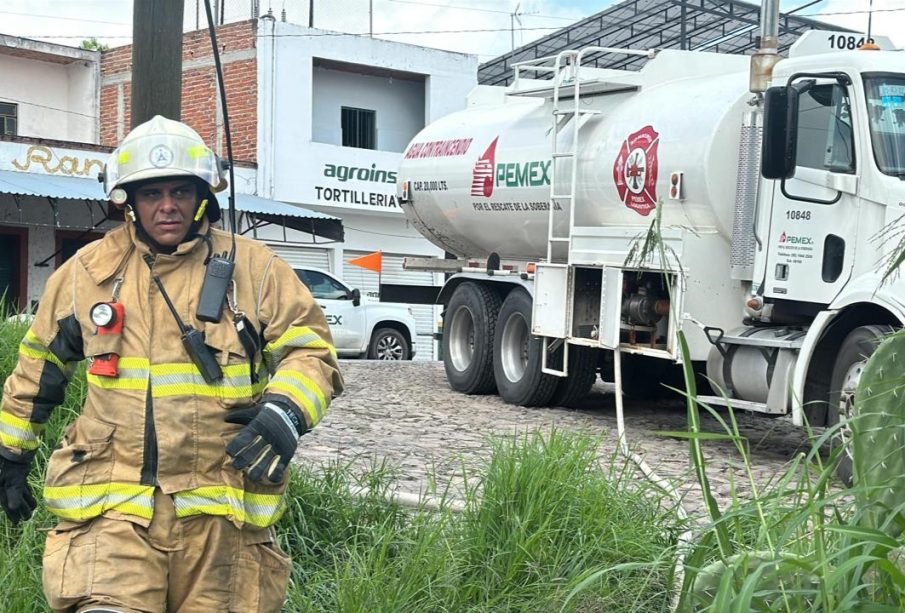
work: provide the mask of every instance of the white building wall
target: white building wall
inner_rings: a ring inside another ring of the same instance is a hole
[[[0,101],[11,102],[18,105],[18,136],[91,143],[98,143],[99,61],[86,51],[73,50],[77,55],[84,54],[93,59],[64,58],[65,64],[7,55],[0,53]]]
[[[314,141],[334,145],[342,145],[342,135],[340,120],[342,107],[352,107],[375,111],[377,144],[377,151],[402,152],[415,134],[424,127],[425,101],[424,95],[425,87],[424,79],[410,80],[397,77],[360,74],[350,71],[340,70],[314,65],[313,74],[312,128]]]

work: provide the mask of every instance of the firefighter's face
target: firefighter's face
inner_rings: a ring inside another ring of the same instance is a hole
[[[177,179],[149,183],[138,188],[135,193],[135,209],[142,226],[149,236],[160,245],[169,247],[178,245],[185,238],[192,223],[198,199],[197,189],[193,180]]]

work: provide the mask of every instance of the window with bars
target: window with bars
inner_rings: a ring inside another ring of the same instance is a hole
[[[342,146],[376,150],[376,111],[365,109],[349,107],[341,107]]]
[[[17,136],[17,105],[12,103],[0,102],[0,135],[11,136]]]

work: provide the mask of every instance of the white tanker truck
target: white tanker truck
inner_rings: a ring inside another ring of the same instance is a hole
[[[796,42],[785,60],[775,53],[775,37],[767,30],[761,42],[769,47],[750,57],[674,50],[642,53],[650,58],[639,72],[581,67],[583,59],[594,53],[634,53],[638,51],[589,49],[516,65],[514,83],[507,88],[477,87],[467,109],[435,121],[418,134],[405,151],[398,176],[404,213],[425,237],[459,259],[410,262],[409,266],[451,272],[437,300],[444,305],[443,356],[450,387],[465,393],[497,393],[508,402],[530,406],[572,402],[587,392],[605,356],[618,348],[636,386],[657,387],[663,370],[651,365],[679,361],[676,332],[684,329],[691,353],[737,408],[774,415],[792,413],[795,424],[832,425],[848,410],[862,365],[879,337],[905,322],[905,283],[881,283],[885,260],[895,249],[901,235],[892,230],[905,213],[905,55],[884,38],[812,30]],[[629,254],[658,214],[663,248],[658,257],[632,262]],[[725,404],[721,393],[707,401]]]

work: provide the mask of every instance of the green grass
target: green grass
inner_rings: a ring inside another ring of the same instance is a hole
[[[554,430],[547,433],[525,432],[506,438],[487,439],[494,451],[485,465],[462,471],[465,482],[465,510],[454,513],[445,503],[436,508],[407,508],[389,501],[394,479],[393,467],[374,461],[365,465],[333,463],[319,468],[303,467],[294,471],[288,491],[289,510],[276,529],[281,546],[293,557],[293,575],[285,611],[364,612],[430,612],[668,611],[676,537],[680,529],[675,514],[660,507],[660,494],[618,457],[601,458],[598,437]],[[43,603],[40,573],[44,534],[56,521],[40,506],[32,521],[14,527],[0,517],[0,581],[4,587],[0,610],[11,613],[41,610]],[[49,424],[31,484],[39,497],[49,449],[60,439],[63,427],[77,415],[86,388],[82,368],[71,382],[64,405],[58,408]],[[0,378],[5,379],[15,365],[18,342],[27,329],[23,325],[0,323]]]

